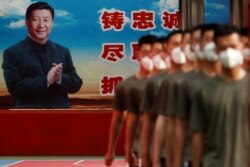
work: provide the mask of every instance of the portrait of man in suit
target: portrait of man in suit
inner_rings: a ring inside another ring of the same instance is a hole
[[[47,2],[34,2],[27,8],[25,22],[28,32],[26,38],[11,46],[4,51],[3,58],[3,63],[2,65],[5,82],[9,92],[14,98],[14,108],[70,108],[70,101],[68,97],[68,93],[76,93],[82,87],[82,81],[75,70],[69,49],[49,40],[49,36],[53,28],[54,16],[54,9]]]

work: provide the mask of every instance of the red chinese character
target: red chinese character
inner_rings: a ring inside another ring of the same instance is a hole
[[[138,43],[134,42],[132,42],[130,43],[131,55],[131,60],[134,61],[138,61],[138,55],[137,55],[139,47],[138,49]]]
[[[102,26],[102,30],[106,31],[112,29],[112,27],[115,31],[119,31],[123,30],[123,28],[125,24],[125,12],[123,11],[116,10],[111,12],[107,11],[103,11],[100,17],[99,18],[100,22]]]
[[[179,28],[179,11],[176,11],[173,13],[167,11],[163,11],[162,14],[161,21],[162,19],[162,27],[165,29],[167,29],[171,31],[171,30],[175,29],[175,30]]]
[[[153,11],[139,10],[141,11],[132,11],[132,21],[131,28],[135,30],[139,30],[143,31],[153,29],[155,28],[155,22],[154,24],[155,18],[155,16]]]
[[[118,62],[116,61],[121,60],[125,57],[124,52],[125,44],[118,44],[120,43],[115,44],[109,43],[107,43],[102,45],[102,49],[101,58],[108,61],[113,62]]]
[[[103,76],[102,80],[101,81],[101,88],[100,93],[103,95],[114,95],[114,91],[118,83],[122,81],[123,79],[123,77],[121,76],[111,77],[107,76]]]

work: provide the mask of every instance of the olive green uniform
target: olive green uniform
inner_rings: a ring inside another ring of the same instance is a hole
[[[127,99],[128,95],[131,90],[132,85],[139,79],[135,78],[137,77],[133,75],[134,76],[131,76],[125,79],[117,85],[115,92],[115,94],[113,108],[118,111],[122,111],[122,112],[126,110],[127,108],[127,103],[128,103]]]
[[[193,98],[193,103],[191,111],[190,126],[191,130],[204,132],[208,142],[207,148],[204,151],[204,167],[248,167],[247,163],[249,158],[248,152],[249,150],[249,129],[248,125],[249,113],[248,109],[249,101],[249,77],[247,74],[244,78],[238,81],[226,81],[218,77],[212,79],[203,84],[203,87],[196,92]]]
[[[131,86],[131,90],[128,95],[127,100],[128,100],[127,107],[127,111],[130,112],[137,114],[141,113],[140,112],[140,108],[141,102],[143,98],[145,90],[146,85],[148,78],[144,77],[144,78],[139,79],[138,78],[136,82],[134,82],[132,88]]]
[[[145,112],[149,112],[152,113],[157,114],[157,111],[155,110],[156,106],[157,103],[155,102],[159,99],[156,98],[159,93],[159,90],[161,85],[164,80],[168,75],[166,72],[166,71],[162,72],[158,73],[160,74],[155,75],[148,79],[148,81],[146,85],[145,92],[141,105],[141,111]]]

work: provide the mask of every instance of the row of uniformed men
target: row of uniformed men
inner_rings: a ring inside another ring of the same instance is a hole
[[[108,148],[105,158],[106,165],[111,165],[115,155],[115,148],[121,127],[125,119],[126,121],[125,144],[125,158],[129,166],[157,167],[162,166],[160,157],[166,158],[165,166],[170,167],[182,167],[184,164],[188,166],[198,167],[202,164],[206,167],[246,167],[249,162],[247,153],[249,149],[248,90],[249,81],[247,71],[250,59],[250,34],[249,29],[245,28],[240,31],[235,27],[230,25],[207,24],[198,26],[189,31],[177,31],[171,32],[166,38],[160,38],[150,35],[143,36],[139,40],[138,58],[140,63],[140,67],[136,74],[129,77],[123,81],[117,86],[114,101],[114,110],[110,128]],[[138,136],[140,145],[138,148],[139,155],[135,155],[133,145]],[[161,154],[163,149],[166,154]],[[141,160],[139,164],[138,156]]]

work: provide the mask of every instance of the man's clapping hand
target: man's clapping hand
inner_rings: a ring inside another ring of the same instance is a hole
[[[48,72],[47,76],[47,80],[48,86],[53,85],[51,84],[57,83],[61,81],[62,69],[63,71],[62,63],[58,64],[53,63],[52,66],[53,66],[49,72]]]

